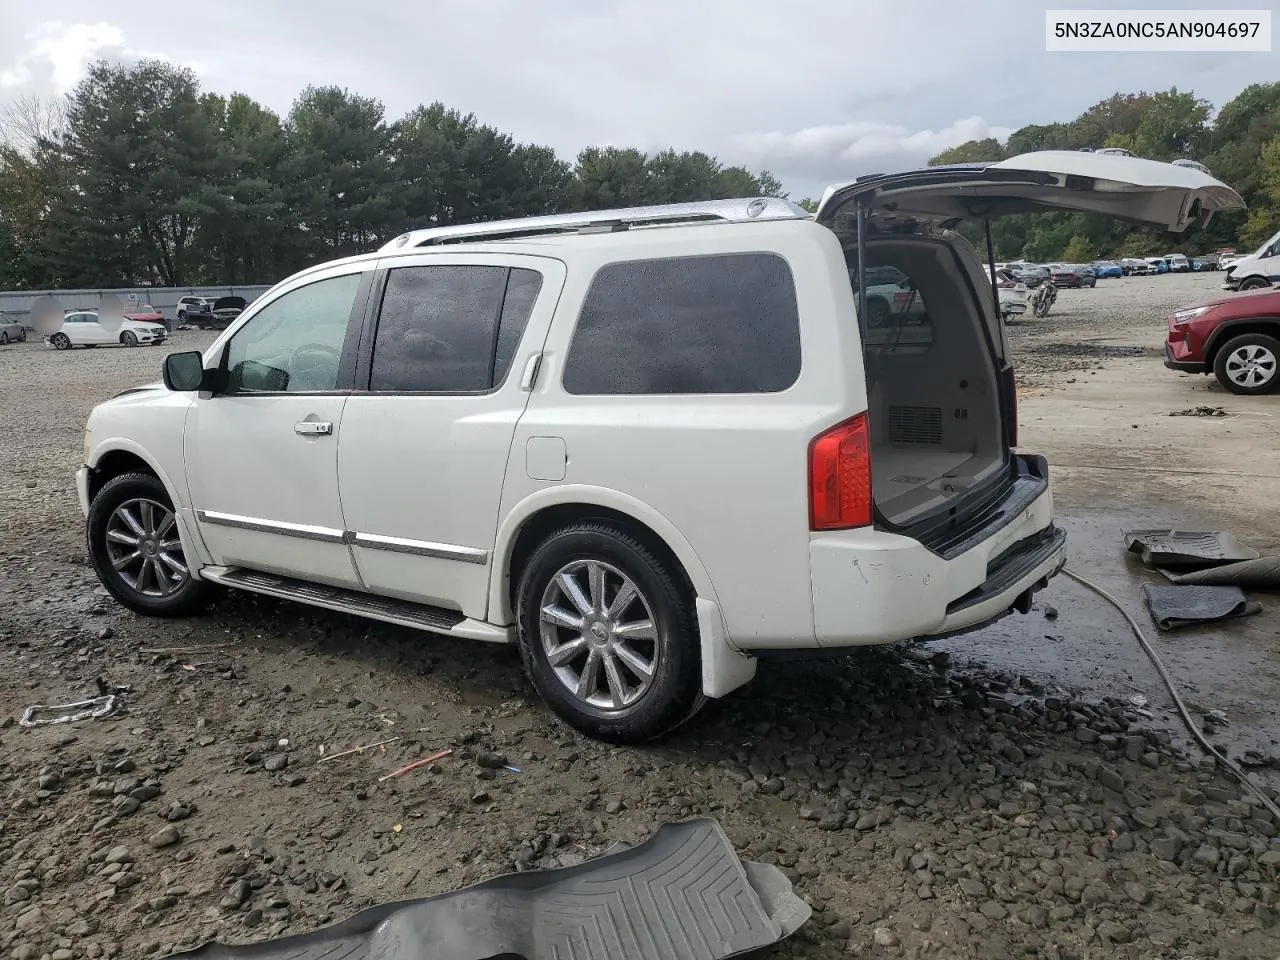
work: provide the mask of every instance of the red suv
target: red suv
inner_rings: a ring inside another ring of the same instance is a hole
[[[1250,395],[1270,393],[1280,388],[1280,288],[1225,295],[1178,311],[1168,319],[1165,366],[1175,370],[1206,374],[1213,372],[1222,385],[1232,393]]]

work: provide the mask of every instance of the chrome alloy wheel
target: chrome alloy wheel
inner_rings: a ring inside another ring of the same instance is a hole
[[[665,639],[660,634],[650,604],[630,577],[611,565],[598,560],[578,560],[565,565],[551,579],[542,596],[539,615],[542,649],[557,678],[578,700],[599,710],[617,712],[637,704],[651,688],[662,658]]]
[[[1230,380],[1240,386],[1252,389],[1261,387],[1268,383],[1275,377],[1277,369],[1277,357],[1266,347],[1256,344],[1245,344],[1232,351],[1225,363],[1226,374]]]
[[[138,593],[150,597],[163,598],[172,595],[185,583],[189,575],[176,526],[176,518],[169,507],[150,499],[132,499],[121,503],[111,514],[106,531],[106,547],[109,561],[117,574],[125,584]]]

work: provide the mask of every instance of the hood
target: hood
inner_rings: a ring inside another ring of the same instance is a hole
[[[1280,289],[1272,288],[1232,292],[1225,292],[1220,295],[1194,303],[1179,309],[1186,310],[1227,305],[1239,305],[1244,301],[1253,301],[1247,305],[1248,310],[1256,308],[1259,313],[1268,313],[1280,315]]]
[[[211,309],[215,311],[232,310],[243,311],[247,304],[246,300],[242,297],[236,296],[228,296],[219,298],[212,302]]]
[[[862,204],[876,222],[900,219],[933,221],[949,227],[963,220],[992,218],[1013,214],[1056,211],[1097,212],[1179,233],[1204,226],[1215,212],[1245,207],[1238,192],[1199,169],[1164,162],[1085,151],[1039,151],[996,162],[940,166],[894,175],[875,175],[827,188],[815,219],[837,229],[850,227],[858,204]]]

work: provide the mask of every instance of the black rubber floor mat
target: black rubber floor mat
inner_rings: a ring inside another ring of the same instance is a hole
[[[371,907],[337,924],[310,933],[240,946],[211,943],[177,956],[217,960],[719,960],[765,947],[788,937],[810,917],[810,907],[793,892],[790,882],[774,866],[740,861],[716,820],[703,818],[662,826],[643,843],[609,852],[570,868],[509,874],[446,894]]]
[[[1162,631],[1255,615],[1262,611],[1261,604],[1247,600],[1240,588],[1235,586],[1168,586],[1145,584],[1144,591],[1153,619]]]
[[[1233,585],[1245,588],[1280,590],[1280,557],[1265,556],[1252,560],[1247,560],[1204,569],[1183,572],[1161,571],[1171,583],[1191,585]]]
[[[1127,550],[1140,556],[1146,565],[1159,569],[1198,569],[1260,558],[1259,552],[1237,541],[1231,534],[1223,532],[1193,532],[1167,530],[1138,530],[1126,532],[1124,536]]]

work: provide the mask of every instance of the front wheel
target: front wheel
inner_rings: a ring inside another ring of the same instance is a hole
[[[1243,291],[1248,290],[1261,289],[1271,286],[1266,280],[1260,277],[1251,277],[1241,283],[1239,289]]]
[[[206,605],[210,595],[210,584],[192,578],[180,538],[174,508],[162,482],[152,474],[130,473],[112,479],[92,498],[87,525],[88,553],[101,583],[122,605],[138,613],[152,616],[175,617],[194,614]]]
[[[10,342],[9,337],[7,331],[0,331],[0,345],[6,345]]]
[[[72,345],[67,335],[61,333],[57,333],[50,338],[50,342],[53,347],[58,350],[66,350],[70,349]]]
[[[1230,392],[1241,395],[1256,395],[1273,393],[1280,385],[1280,378],[1276,375],[1280,362],[1280,341],[1263,334],[1249,333],[1232,339],[1221,347],[1214,359],[1214,370],[1216,378]]]
[[[517,603],[521,654],[529,679],[554,712],[572,726],[597,739],[620,744],[639,743],[659,737],[691,718],[702,705],[700,652],[693,598],[682,574],[625,530],[603,522],[585,522],[553,532],[534,552],[521,575]]]
[[[120,343],[126,347],[136,347],[138,344],[138,339],[135,333],[126,330],[120,335]]]

